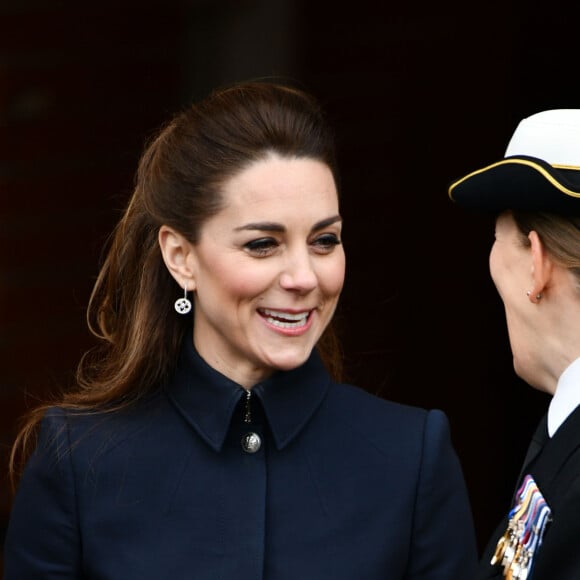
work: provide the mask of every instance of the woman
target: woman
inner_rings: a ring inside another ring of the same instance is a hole
[[[533,387],[551,395],[548,412],[538,427],[523,465],[512,505],[484,551],[477,578],[504,578],[535,580],[568,580],[580,578],[580,375],[580,110],[551,110],[532,115],[519,124],[508,146],[504,159],[468,175],[451,185],[448,193],[456,203],[467,208],[497,212],[495,239],[489,258],[490,273],[504,305],[515,373]]]
[[[39,439],[18,486],[6,542],[6,580],[35,578],[160,579],[378,580],[411,578],[460,580],[476,563],[475,540],[467,494],[444,413],[396,405],[331,379],[339,361],[329,326],[343,286],[345,266],[333,139],[317,103],[298,89],[267,83],[247,83],[220,90],[175,117],[146,148],[138,169],[135,191],[113,237],[89,306],[89,320],[103,346],[79,365],[79,388],[32,416],[16,444],[15,453],[25,453],[42,414]]]

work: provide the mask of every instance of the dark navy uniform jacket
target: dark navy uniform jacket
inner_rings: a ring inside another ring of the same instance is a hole
[[[451,443],[446,415],[388,402],[353,386],[333,383],[315,352],[300,369],[279,373],[253,387],[250,401],[251,423],[246,423],[246,391],[204,363],[188,341],[174,378],[153,396],[126,411],[100,414],[73,414],[54,407],[43,419],[39,443],[26,468],[13,505],[6,541],[4,580],[193,580],[466,580],[475,570],[477,555],[472,516],[461,468]],[[261,437],[261,447],[254,453],[246,452],[241,443],[248,431]]]
[[[524,473],[532,476],[551,510],[550,520],[545,530],[541,543],[535,552],[529,567],[528,580],[580,580],[580,407],[577,408],[558,429],[551,439],[547,441],[540,452]],[[504,568],[499,564],[491,567],[490,561],[495,552],[498,541],[508,527],[508,513],[492,535],[482,557],[480,566],[475,577],[479,580],[504,578]]]

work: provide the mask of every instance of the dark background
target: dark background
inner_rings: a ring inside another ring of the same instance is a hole
[[[0,460],[0,541],[6,527],[11,498],[5,466],[20,414],[37,399],[70,382],[79,356],[92,343],[85,324],[84,311],[98,268],[101,248],[131,190],[134,170],[145,139],[175,110],[220,84],[256,77],[283,77],[299,83],[322,100],[338,133],[343,185],[347,282],[338,316],[349,380],[385,398],[446,411],[469,488],[481,545],[507,506],[528,438],[549,400],[514,376],[502,306],[488,275],[487,260],[494,233],[490,218],[464,214],[447,199],[447,184],[456,177],[500,158],[519,119],[543,109],[580,106],[575,3],[493,1],[485,3],[449,2],[397,3],[360,1],[343,5],[316,0],[128,1],[89,3],[60,1],[0,0]]]

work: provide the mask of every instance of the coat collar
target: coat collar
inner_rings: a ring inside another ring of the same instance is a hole
[[[228,432],[234,411],[246,392],[241,386],[220,373],[207,364],[196,351],[190,338],[184,342],[176,372],[167,389],[168,396],[176,408],[213,450],[220,452]],[[282,449],[301,431],[321,403],[332,381],[318,354],[314,350],[308,360],[301,366],[290,371],[279,371],[266,380],[255,385],[252,389],[252,395],[258,397],[262,405],[277,448]]]

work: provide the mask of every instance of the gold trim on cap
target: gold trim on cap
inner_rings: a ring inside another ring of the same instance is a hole
[[[555,187],[563,193],[572,197],[580,198],[580,192],[573,191],[565,187],[561,184],[542,166],[530,160],[510,158],[512,159],[505,159],[475,171],[458,180],[449,186],[448,191],[448,195],[451,200],[453,200],[452,191],[461,183],[474,176],[504,164],[517,164],[526,165],[537,171],[541,174]],[[551,166],[558,169],[578,170],[579,172],[580,167],[568,165],[557,165],[555,164]]]

